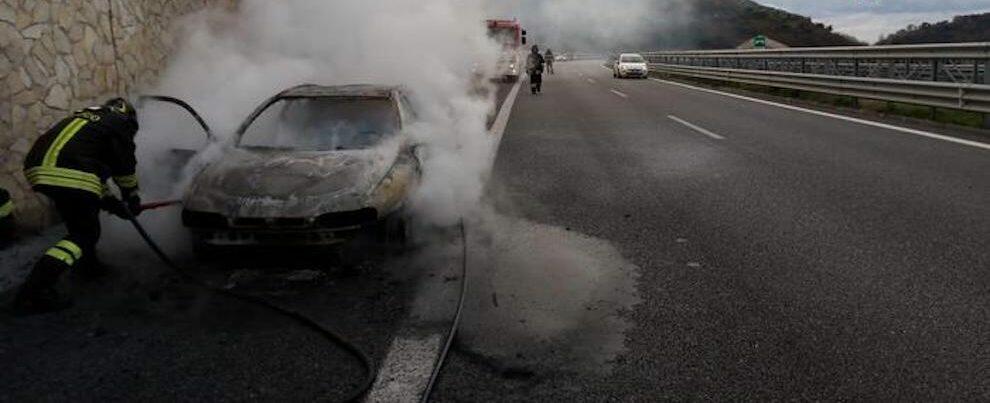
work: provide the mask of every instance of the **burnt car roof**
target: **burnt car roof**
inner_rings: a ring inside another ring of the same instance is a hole
[[[357,84],[347,85],[327,86],[311,84],[303,84],[286,89],[267,100],[256,108],[241,124],[236,132],[238,136],[242,135],[257,117],[261,113],[271,105],[281,100],[295,98],[348,97],[377,98],[393,100],[396,93],[404,91],[403,87],[394,85]]]
[[[297,97],[362,97],[385,98],[391,98],[394,92],[400,92],[402,87],[389,85],[360,84],[333,86],[326,86],[311,84],[303,84],[283,91],[276,96],[276,98]]]

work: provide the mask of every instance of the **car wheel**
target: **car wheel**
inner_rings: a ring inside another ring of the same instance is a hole
[[[386,243],[391,246],[395,246],[403,248],[411,246],[414,242],[413,231],[413,225],[411,217],[408,214],[399,212],[387,219],[385,227],[386,235]]]

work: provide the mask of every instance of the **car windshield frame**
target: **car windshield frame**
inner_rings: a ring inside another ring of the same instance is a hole
[[[622,55],[619,59],[620,64],[621,63],[644,63],[647,61],[640,55]],[[627,60],[629,59],[634,59],[632,60]]]
[[[244,145],[244,137],[261,116],[276,104],[298,100],[344,100],[359,101],[363,100],[372,101],[385,101],[389,103],[394,114],[395,128],[389,133],[380,133],[383,138],[395,136],[403,130],[403,117],[394,95],[386,96],[370,96],[341,94],[339,95],[286,95],[273,97],[255,109],[242,123],[236,132],[234,144],[235,148],[250,149],[261,149],[285,151],[314,152],[327,152],[335,150],[327,150],[257,145]],[[354,150],[367,148],[338,148],[337,150]]]

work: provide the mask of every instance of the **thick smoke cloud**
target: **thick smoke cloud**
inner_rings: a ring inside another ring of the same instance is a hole
[[[490,96],[479,96],[478,86],[485,82],[476,78],[494,68],[498,49],[487,37],[483,4],[477,1],[448,0],[347,2],[314,0],[244,0],[236,11],[212,10],[190,15],[177,27],[177,51],[157,87],[141,91],[179,97],[195,107],[211,125],[219,140],[204,150],[205,140],[193,121],[171,106],[147,105],[141,111],[142,130],[138,135],[139,170],[146,198],[180,197],[191,174],[204,164],[223,155],[227,140],[244,118],[266,98],[288,87],[304,83],[330,85],[364,83],[405,85],[421,119],[420,123],[409,129],[412,136],[427,149],[422,188],[415,198],[415,207],[422,218],[438,224],[450,224],[477,204],[483,189],[482,180],[492,145],[486,130],[486,119],[494,104]],[[142,218],[160,239],[179,239],[183,233],[177,211],[151,213]],[[109,223],[108,242],[141,248],[122,223]],[[195,160],[178,174],[167,165],[174,163],[175,149],[201,150]],[[176,247],[183,242],[165,242]]]
[[[543,0],[515,0],[509,1],[490,2],[488,9],[491,14],[506,18],[518,18],[529,32],[533,42],[546,47],[577,51],[602,52],[624,49],[637,49],[658,44],[684,46],[688,38],[679,37],[677,33],[690,22],[691,2],[687,0],[571,0],[565,1]]]

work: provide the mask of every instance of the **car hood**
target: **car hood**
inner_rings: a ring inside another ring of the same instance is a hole
[[[185,209],[218,213],[231,217],[312,217],[331,211],[346,211],[369,207],[369,196],[395,163],[398,155],[398,147],[382,147],[372,150],[357,150],[322,152],[306,152],[233,148],[228,150],[220,159],[204,168],[193,180],[184,198]]]

